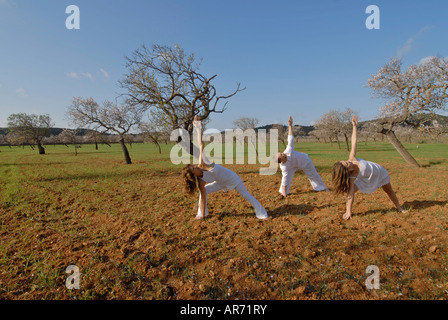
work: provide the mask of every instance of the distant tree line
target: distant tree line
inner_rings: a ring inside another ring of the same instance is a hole
[[[53,145],[64,145],[67,147],[72,147],[78,148],[85,144],[94,145],[96,150],[99,150],[99,146],[104,146],[111,147],[112,144],[119,143],[119,136],[115,134],[104,133],[88,129],[51,128],[48,130],[42,130],[43,134],[38,140],[35,138],[20,134],[18,129],[7,128],[0,128],[0,146],[11,146],[29,147],[33,149],[37,148],[40,154],[45,154],[45,150],[44,146]],[[155,143],[149,136],[149,132],[143,131],[137,133],[132,133],[124,135],[124,142],[129,145],[136,143]],[[160,143],[169,144],[170,140],[169,134],[158,134],[157,142]],[[40,147],[37,145],[39,140]],[[150,133],[152,136],[156,133]]]
[[[178,45],[170,46],[153,45],[149,48],[143,45],[126,58],[126,72],[118,83],[123,92],[112,100],[99,103],[92,97],[74,97],[67,109],[67,116],[75,129],[66,129],[56,134],[50,134],[53,124],[49,115],[12,114],[8,118],[8,131],[0,137],[0,144],[36,147],[41,155],[45,153],[45,144],[58,144],[73,145],[76,153],[78,146],[84,143],[107,144],[120,143],[126,164],[132,164],[128,146],[139,139],[156,144],[161,152],[160,143],[168,141],[173,130],[179,132],[176,139],[193,155],[192,141],[193,119],[197,116],[204,125],[209,122],[211,115],[227,111],[229,99],[245,89],[238,82],[231,91],[224,94],[219,93],[214,83],[217,75],[206,75],[199,72],[200,62],[193,54],[186,54]],[[360,134],[366,142],[387,139],[410,165],[419,166],[401,142],[428,138],[434,141],[444,141],[447,135],[447,121],[436,113],[447,112],[448,88],[448,59],[437,56],[425,59],[422,63],[404,68],[401,60],[392,59],[367,80],[366,86],[372,90],[372,95],[386,102],[379,110],[378,118],[371,121],[360,122]],[[342,149],[341,142],[349,150],[350,119],[357,111],[347,108],[343,110],[331,109],[320,117],[312,127],[298,126],[294,128],[295,136],[311,137],[319,141],[335,143]],[[243,117],[235,120],[234,125],[243,130],[260,128],[256,118]],[[263,127],[278,129],[280,142],[285,144],[287,132],[283,123]],[[190,135],[190,139],[184,139],[184,134]],[[89,130],[80,135],[81,130]],[[137,136],[132,132],[140,132]]]
[[[112,144],[120,143],[120,137],[116,134],[106,133],[90,129],[82,129],[52,128],[39,127],[39,122],[28,121],[29,128],[25,129],[24,125],[14,127],[12,122],[10,127],[0,129],[0,146],[15,146],[36,148],[40,154],[45,154],[45,145],[63,145],[73,148],[76,155],[78,148],[85,144],[94,145],[96,150],[101,146],[111,147]],[[308,126],[295,125],[293,129],[295,140],[303,139],[323,143],[336,144],[340,150],[344,147],[350,150],[348,139],[350,115],[357,113],[347,107],[344,111],[331,110],[320,117],[314,125]],[[448,116],[432,115],[412,116],[413,125],[401,124],[392,127],[398,139],[406,143],[428,143],[433,142],[448,143]],[[152,143],[156,145],[159,153],[162,153],[161,144],[170,144],[170,131],[157,131],[149,122],[140,122],[137,133],[123,134],[123,142],[129,146],[135,143]],[[259,130],[265,130],[268,134],[272,128],[278,130],[278,139],[286,148],[287,142],[287,126],[280,124],[271,124],[258,126],[259,119],[243,117],[233,121],[234,128],[243,130],[254,129],[256,135]],[[378,132],[378,125],[375,119],[359,123],[359,131],[360,142],[384,142],[386,136]],[[39,115],[29,115],[21,114],[20,118],[38,119]],[[47,123],[52,123],[48,115],[45,115]],[[17,120],[18,116],[15,114],[10,117]]]

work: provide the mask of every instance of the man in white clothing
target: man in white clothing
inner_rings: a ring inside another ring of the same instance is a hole
[[[327,187],[317,172],[313,163],[307,154],[295,151],[294,150],[294,138],[292,128],[293,121],[291,115],[288,121],[289,128],[288,131],[288,145],[284,152],[277,154],[278,161],[282,172],[282,178],[279,192],[285,197],[290,194],[290,189],[293,177],[296,170],[303,170],[307,176],[314,190],[319,191],[327,190]]]

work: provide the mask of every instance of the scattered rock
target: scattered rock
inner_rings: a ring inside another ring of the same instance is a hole
[[[434,245],[430,247],[429,250],[430,253],[434,253],[438,250],[438,246],[436,245]]]
[[[294,291],[295,294],[299,295],[303,295],[306,291],[306,286],[301,286],[297,287]]]
[[[308,258],[313,258],[318,254],[314,251],[312,251],[308,249],[307,248],[304,252],[304,256]]]

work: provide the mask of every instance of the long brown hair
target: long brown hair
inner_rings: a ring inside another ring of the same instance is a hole
[[[193,173],[191,167],[191,165],[187,165],[183,168],[182,173],[183,183],[185,192],[189,195],[193,195],[198,188],[198,179]]]
[[[347,167],[343,166],[341,162],[339,161],[334,164],[332,177],[333,189],[336,194],[339,194],[348,193],[350,185],[349,178],[350,177],[349,172]]]

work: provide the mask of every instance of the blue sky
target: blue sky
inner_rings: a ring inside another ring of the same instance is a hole
[[[113,100],[123,91],[117,84],[125,72],[125,57],[143,44],[180,45],[185,51],[203,59],[200,71],[207,76],[218,74],[215,83],[219,93],[225,94],[231,92],[239,81],[246,90],[231,98],[226,113],[213,115],[208,127],[221,130],[233,127],[232,122],[242,116],[257,117],[261,124],[285,123],[291,114],[296,124],[309,125],[331,109],[343,109],[347,107],[359,112],[361,121],[374,118],[383,102],[372,98],[370,89],[365,86],[368,78],[393,57],[402,57],[404,65],[415,64],[425,57],[436,55],[448,56],[448,2],[439,0],[418,1],[378,0],[267,1],[231,0],[167,0],[159,1],[137,0],[38,0],[0,0],[0,126],[5,126],[8,114],[20,112],[44,114],[49,113],[58,127],[69,127],[64,115],[74,96],[92,97],[98,101]],[[67,30],[65,8],[70,5],[77,5],[80,10],[80,30]],[[380,10],[380,30],[368,30],[364,24],[368,16],[365,12],[368,5],[377,5]]]

